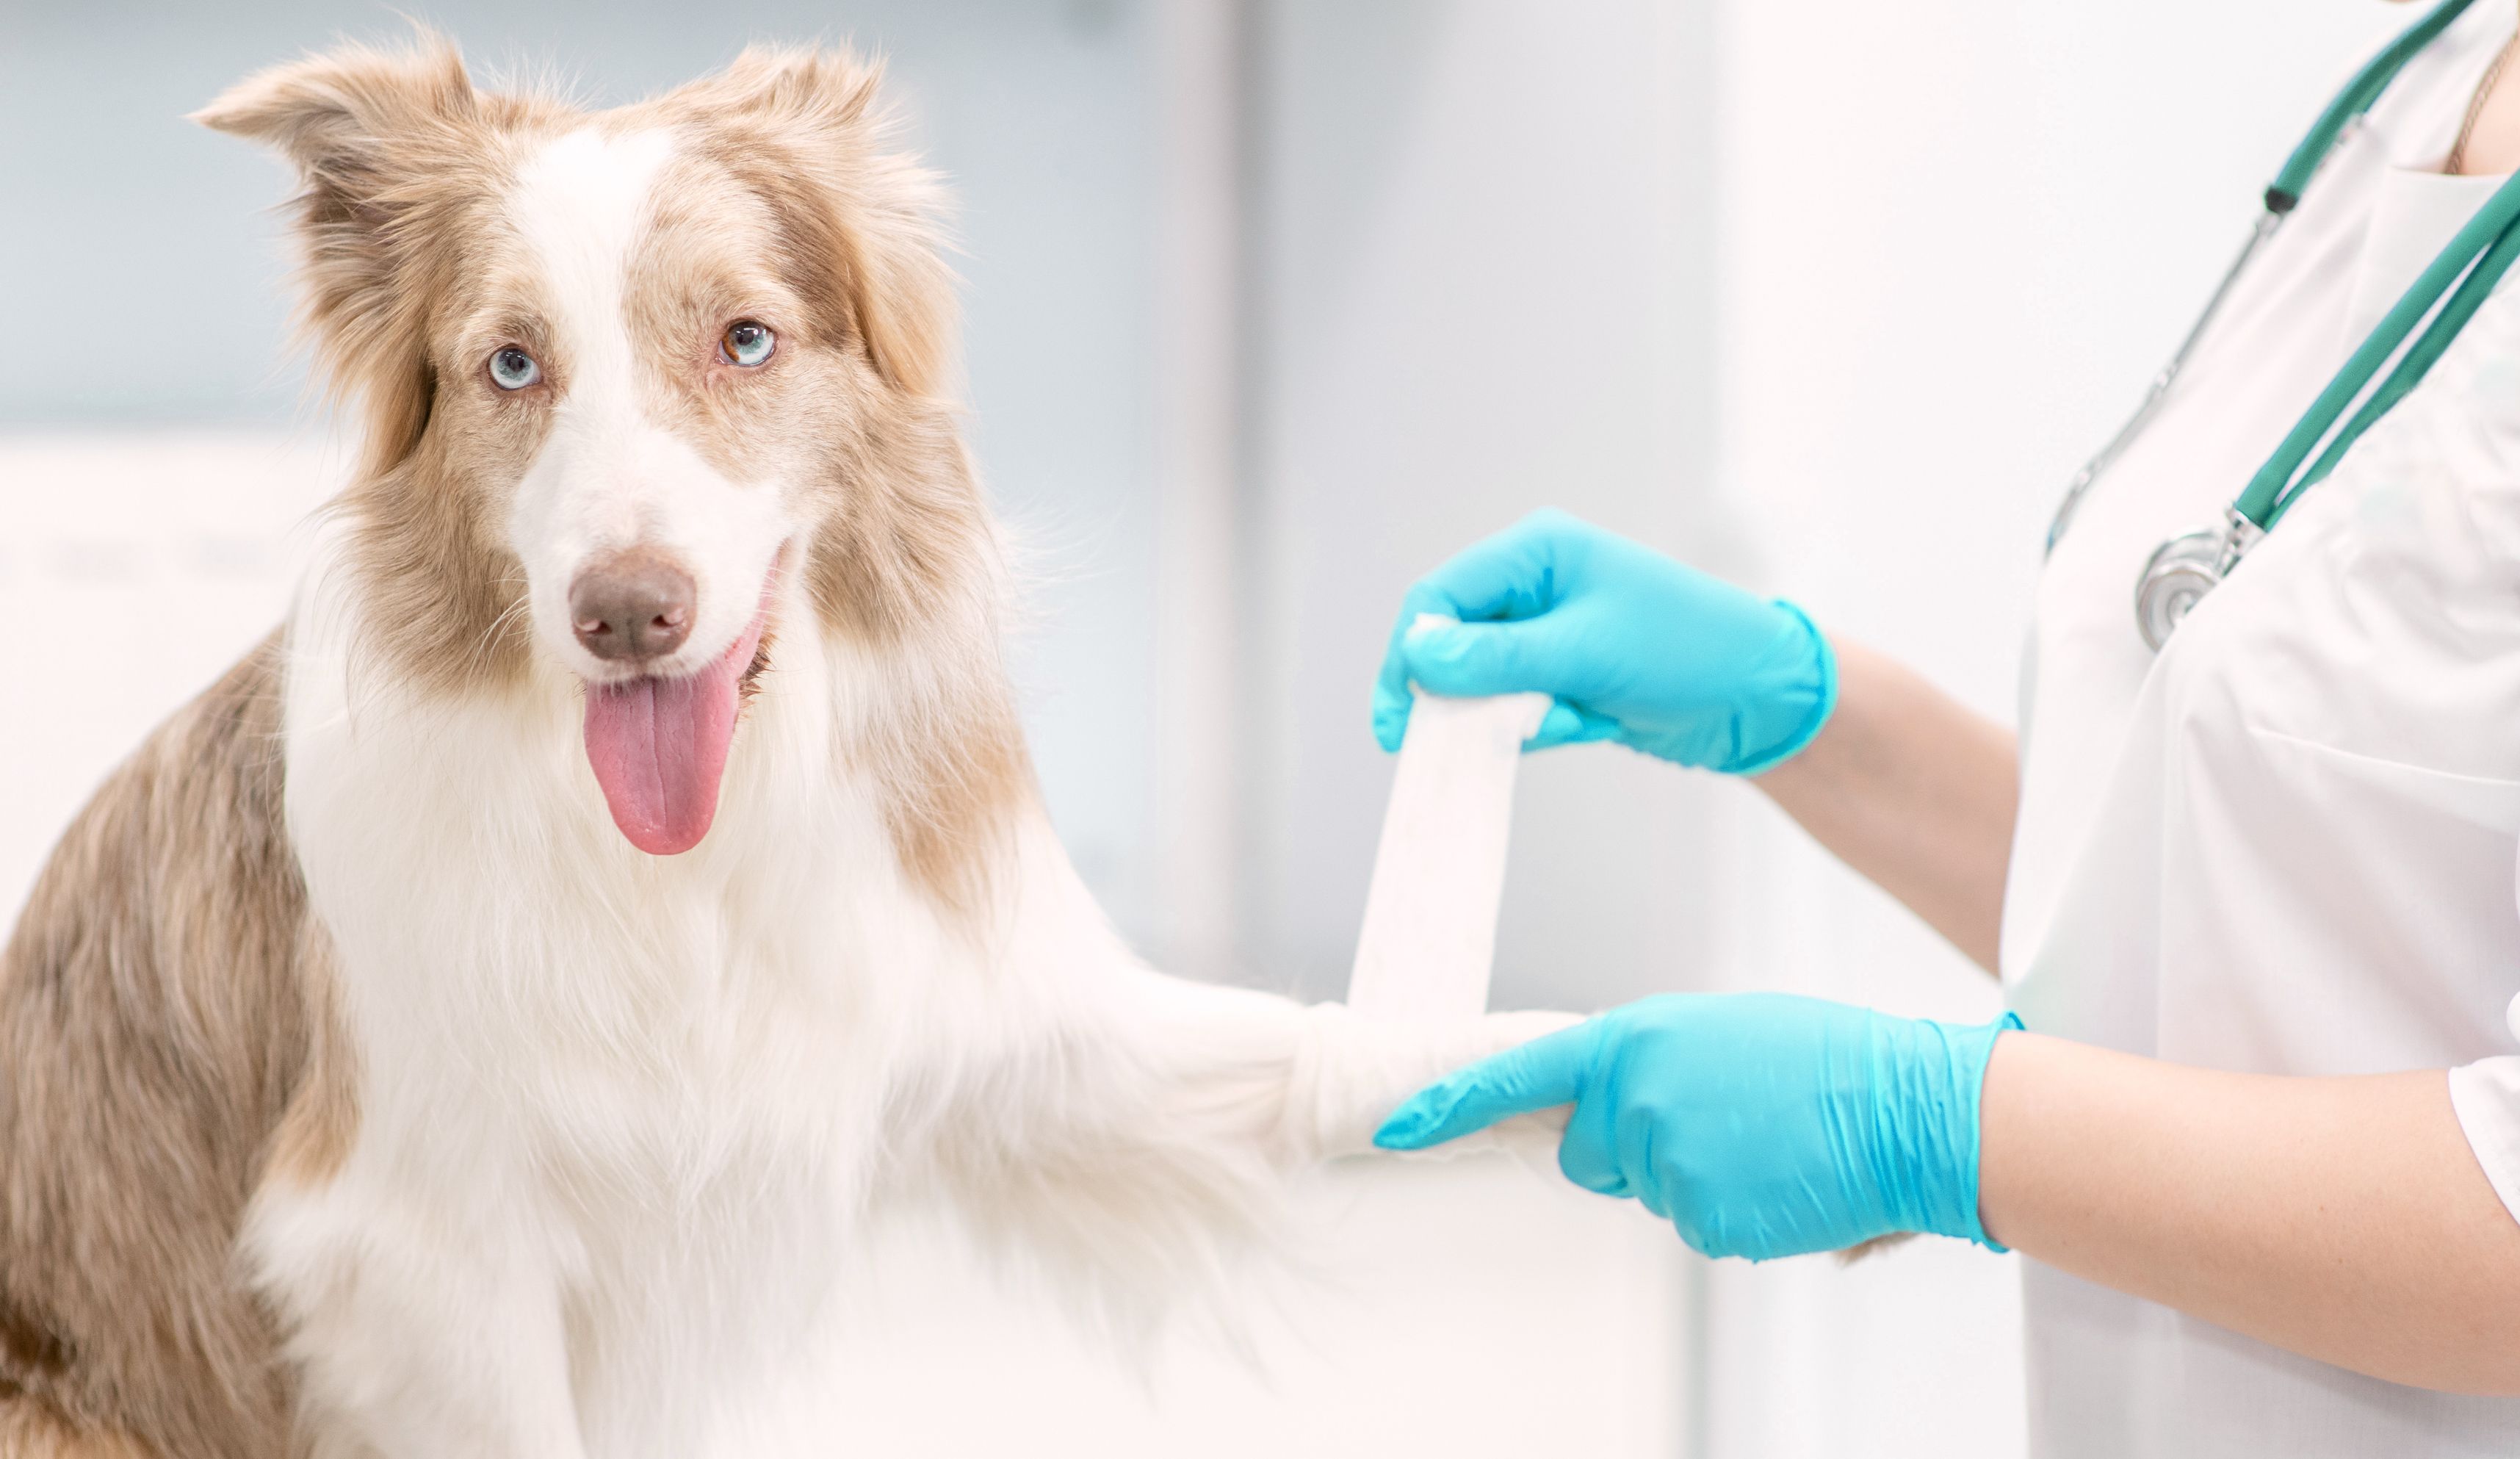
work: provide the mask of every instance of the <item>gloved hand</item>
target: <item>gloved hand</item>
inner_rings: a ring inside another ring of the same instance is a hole
[[[1999,1034],[2021,1026],[2013,1016],[1974,1028],[1887,1016],[1850,1005],[1778,993],[1650,997],[1472,1065],[1421,1090],[1393,1113],[1374,1136],[1382,1148],[1417,1151],[1516,1115],[1573,1103],[1558,1160],[1568,1179],[1598,1194],[1636,1197],[1700,1254],[1763,1259],[1843,1248],[1894,1232],[1927,1232],[1968,1239],[1996,1249],[1978,1216],[1979,1101],[1984,1071]]]
[[[1834,707],[1837,674],[1829,646],[1805,615],[1791,604],[1759,598],[1626,539],[1556,511],[1543,511],[1466,549],[1416,584],[1405,598],[1374,691],[1374,730],[1383,750],[1399,749],[1411,708],[1410,681],[1434,694],[1464,697],[1538,691],[1556,701],[1527,749],[1606,738],[1682,764],[1745,775],[1771,768],[1808,745]],[[1425,613],[1460,620],[1412,629]]]

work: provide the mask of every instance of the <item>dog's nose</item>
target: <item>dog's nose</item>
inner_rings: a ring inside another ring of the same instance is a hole
[[[580,644],[601,660],[636,663],[669,655],[688,639],[695,614],[696,590],[691,574],[664,553],[643,547],[599,559],[581,570],[570,588],[569,603],[573,629]]]

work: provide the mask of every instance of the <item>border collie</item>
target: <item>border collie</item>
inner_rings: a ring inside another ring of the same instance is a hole
[[[832,50],[750,50],[722,73],[612,112],[475,87],[453,48],[427,35],[406,52],[345,47],[250,77],[197,119],[271,146],[293,164],[303,323],[325,380],[359,416],[364,446],[286,623],[116,771],[56,849],[0,961],[0,1456],[522,1459],[767,1453],[760,1416],[813,1398],[813,1360],[850,1255],[886,1204],[941,1197],[993,1242],[1042,1264],[1089,1318],[1130,1318],[1205,1290],[1269,1229],[1289,1174],[1366,1144],[1376,1118],[1418,1079],[1559,1023],[1510,1014],[1438,1032],[1362,1025],[1344,1010],[1157,976],[1115,936],[1046,824],[1001,661],[1009,572],[951,401],[957,325],[929,177],[895,150],[871,68]]]

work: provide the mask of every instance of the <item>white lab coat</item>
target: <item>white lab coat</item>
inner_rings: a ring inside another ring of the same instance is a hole
[[[2022,800],[2002,939],[2010,1001],[2033,1029],[2186,1064],[2291,1075],[2448,1068],[2461,1126],[2504,1203],[2520,1214],[2520,1057],[2504,1012],[2520,988],[2520,273],[2509,279],[2427,378],[2188,619],[2157,660],[2138,638],[2131,598],[2140,564],[2165,535],[2214,520],[2388,303],[2488,189],[2403,173],[2439,165],[2471,90],[2515,23],[2509,3],[2478,5],[2417,63],[2333,158],[2239,289],[2153,428],[2092,491],[2044,573],[2024,679]],[[2308,1360],[2029,1262],[2025,1266],[2033,1454],[2043,1459],[2277,1454],[2281,1457],[2520,1454],[2520,1402],[2448,1396],[2386,1384]]]

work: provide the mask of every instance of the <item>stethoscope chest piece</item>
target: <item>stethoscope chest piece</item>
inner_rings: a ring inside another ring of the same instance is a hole
[[[2224,534],[2219,528],[2201,528],[2167,539],[2149,556],[2137,584],[2136,605],[2139,632],[2148,648],[2158,653],[2183,618],[2221,579]]]
[[[2157,653],[2197,604],[2221,582],[2263,531],[2234,510],[2224,523],[2174,536],[2157,547],[2146,562],[2137,584],[2136,607],[2139,631],[2148,648]]]

